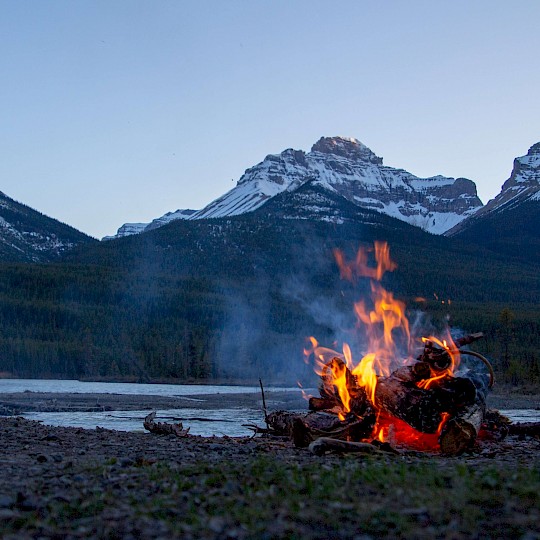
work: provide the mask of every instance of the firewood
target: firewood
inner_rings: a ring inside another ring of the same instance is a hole
[[[308,403],[308,407],[310,411],[319,411],[332,409],[340,404],[339,403],[338,400],[333,397],[320,398],[314,397],[310,397]]]
[[[439,428],[443,413],[454,415],[463,408],[474,403],[476,392],[474,385],[469,379],[449,377],[437,381],[435,385],[427,389],[419,388],[414,382],[404,381],[393,374],[388,377],[378,379],[375,395],[376,406],[383,411],[404,421],[417,430],[424,433],[435,433]]]
[[[306,447],[311,442],[321,437],[328,437],[358,441],[366,438],[370,436],[376,423],[376,416],[373,412],[363,417],[358,417],[353,414],[347,415],[343,421],[339,420],[336,416],[331,414],[321,412],[319,413],[311,413],[303,417],[298,417],[293,425],[292,438],[296,446],[301,447]]]
[[[486,395],[489,387],[489,376],[472,375],[469,379],[474,385],[476,390],[475,402],[454,414],[453,416],[444,426],[439,440],[440,444],[441,452],[448,455],[459,455],[474,444],[484,420]]]
[[[391,376],[400,380],[404,382],[416,382],[427,379],[431,378],[431,370],[430,365],[426,362],[419,361],[410,366],[405,366],[398,369],[393,372]]]
[[[359,417],[354,414],[347,415],[344,420],[340,420],[337,415],[329,412],[312,412],[305,414],[301,414],[284,411],[276,411],[268,414],[268,420],[270,429],[263,432],[273,435],[291,437],[296,447],[306,447],[313,441],[323,436],[345,439],[360,440],[370,436],[376,421],[376,414],[371,410],[365,417]],[[263,433],[262,429],[258,431],[259,433]]]
[[[309,444],[309,450],[314,454],[320,456],[327,452],[351,453],[374,454],[382,454],[383,452],[375,446],[369,443],[355,442],[351,442],[328,437],[320,437]]]

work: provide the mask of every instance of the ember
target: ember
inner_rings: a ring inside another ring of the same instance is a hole
[[[475,442],[484,417],[486,393],[493,383],[493,373],[488,361],[476,352],[462,351],[462,347],[480,338],[483,334],[474,334],[454,341],[448,332],[443,339],[433,336],[419,338],[411,334],[404,303],[394,298],[393,294],[383,288],[381,281],[385,273],[398,268],[391,259],[388,244],[376,241],[373,251],[376,266],[369,265],[370,252],[360,249],[354,261],[347,261],[343,253],[336,250],[335,256],[342,278],[353,282],[362,277],[370,279],[371,296],[369,306],[363,299],[354,304],[358,331],[365,333],[366,346],[362,356],[356,358],[348,343],[343,345],[342,353],[320,346],[314,337],[309,338],[309,347],[304,351],[306,362],[312,362],[321,380],[319,397],[309,397],[309,409],[313,412],[301,419],[296,418],[291,425],[294,440],[301,446],[323,436],[358,442],[375,440],[418,450],[459,454]],[[467,377],[455,376],[463,354],[470,354],[483,360],[490,370],[490,374],[468,372]],[[334,425],[328,415],[335,418]]]

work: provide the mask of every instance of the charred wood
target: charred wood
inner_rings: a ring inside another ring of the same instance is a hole
[[[439,441],[440,443],[441,453],[449,455],[459,455],[472,446],[475,442],[484,420],[486,405],[486,398],[489,387],[489,377],[475,375],[468,379],[474,384],[476,391],[476,395],[473,403],[452,415],[454,416],[444,425]]]
[[[301,414],[284,411],[277,411],[269,414],[268,418],[271,434],[281,436],[289,436],[297,447],[306,447],[315,440],[324,436],[342,439],[361,440],[370,436],[375,425],[377,415],[372,411],[362,418],[352,414],[347,415],[344,420],[340,420],[337,415],[325,412],[313,412],[306,414]]]
[[[427,389],[419,388],[414,382],[404,381],[393,374],[389,377],[379,379],[375,393],[376,405],[383,411],[404,421],[417,430],[424,433],[436,433],[441,423],[443,413],[454,415],[463,408],[474,403],[476,392],[475,386],[469,379],[448,377],[437,381],[436,385]]]

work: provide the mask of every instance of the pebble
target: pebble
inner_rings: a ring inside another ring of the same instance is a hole
[[[15,501],[12,497],[4,495],[0,495],[0,509],[11,508],[14,504]]]

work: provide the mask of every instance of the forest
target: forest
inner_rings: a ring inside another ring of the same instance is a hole
[[[343,339],[355,324],[351,306],[370,287],[367,282],[354,287],[341,281],[331,252],[336,246],[353,256],[359,245],[370,246],[375,239],[387,240],[399,268],[386,276],[384,285],[407,304],[410,319],[422,318],[427,328],[439,329],[446,324],[465,332],[485,332],[486,338],[473,346],[492,360],[499,382],[531,386],[540,385],[540,288],[535,265],[453,240],[429,235],[413,227],[392,228],[355,223],[339,226],[303,221],[289,222],[246,216],[233,219],[174,223],[149,233],[76,250],[60,262],[43,264],[3,263],[0,267],[0,367],[1,376],[180,382],[222,381],[251,382],[260,377],[275,384],[295,384],[297,380],[310,381],[312,369],[304,364],[302,352],[307,337],[313,335],[322,343],[330,345]]]

